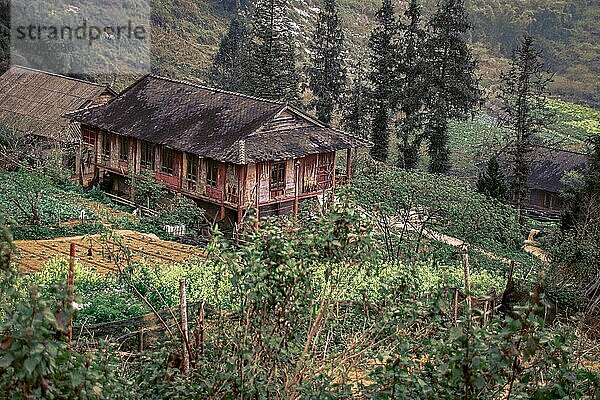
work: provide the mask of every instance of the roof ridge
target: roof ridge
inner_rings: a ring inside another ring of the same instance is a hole
[[[541,148],[555,151],[560,152],[568,153],[585,156],[589,156],[589,154],[587,153],[578,152],[578,151],[562,149],[541,144],[535,144],[534,147],[538,147]]]
[[[105,106],[105,105],[109,103],[104,103],[100,104],[97,104],[71,111],[68,112],[61,115],[61,117],[65,118],[69,117],[73,114],[82,112],[87,111]]]
[[[287,103],[283,102],[259,97],[245,94],[208,86],[180,79],[165,77],[157,75],[151,74],[147,76],[158,79],[183,84],[194,87],[215,92],[237,96],[262,102],[265,102],[277,105],[285,106]]]
[[[15,68],[19,68],[39,73],[43,74],[62,78],[66,79],[99,87],[113,90],[112,89],[111,85],[107,84],[102,84],[81,79],[72,77],[51,72],[37,69],[29,67],[18,65],[11,65],[10,69]]]
[[[578,152],[579,151],[561,149],[556,147],[552,147],[542,144],[536,143],[531,146],[534,148],[540,148],[560,152],[568,153],[583,156],[589,157],[590,154],[586,153]],[[512,139],[506,143],[503,147],[496,152],[497,156],[509,150],[514,144],[515,140]]]

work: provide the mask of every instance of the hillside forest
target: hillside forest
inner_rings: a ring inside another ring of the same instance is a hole
[[[551,87],[552,93],[566,100],[598,108],[600,104],[600,86],[597,81],[600,52],[597,34],[600,17],[598,8],[593,0],[578,0],[574,1],[552,0],[520,1],[488,0],[481,1],[467,0],[465,4],[474,28],[467,38],[481,62],[479,71],[484,80],[491,83],[498,78],[498,70],[506,64],[514,46],[525,32],[533,37],[544,52],[547,64],[556,75]],[[231,17],[235,15],[237,4],[245,11],[249,5],[248,1],[220,0],[152,0],[152,23],[153,69],[158,74],[198,80],[206,83],[208,69]],[[366,50],[369,33],[375,23],[375,15],[378,9],[378,1],[340,0],[339,5],[339,14],[346,30],[348,52],[347,60],[350,65],[360,61]],[[291,0],[288,9],[299,55],[304,58],[310,37],[307,33],[314,29],[320,5],[317,0]],[[0,59],[6,59],[9,36],[9,0],[1,0],[0,5]],[[423,2],[424,15],[430,15],[435,7],[435,0],[427,0]]]

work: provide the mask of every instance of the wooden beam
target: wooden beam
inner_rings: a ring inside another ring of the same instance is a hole
[[[262,174],[262,163],[256,163],[256,179],[255,202],[255,232],[258,232],[259,228],[260,210],[260,185]]]
[[[221,221],[225,220],[226,216],[225,201],[226,190],[227,172],[227,165],[224,165],[220,164],[219,167],[219,173],[220,177],[222,180],[221,197],[220,214],[220,221]]]
[[[294,185],[294,205],[293,210],[294,218],[296,218],[296,220],[298,216],[299,204],[299,172],[300,166],[301,164],[299,160],[294,161],[294,170],[295,174]]]
[[[348,149],[347,150],[346,170],[346,180],[348,184],[351,178],[352,154],[352,149],[350,148]]]
[[[332,169],[332,175],[331,173],[332,179],[332,191],[331,196],[332,206],[335,200],[336,177],[336,153],[334,150],[333,154]]]

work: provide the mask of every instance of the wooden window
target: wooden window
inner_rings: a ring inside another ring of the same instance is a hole
[[[119,160],[123,162],[127,162],[129,158],[129,138],[123,136],[119,136]]]
[[[169,175],[173,175],[174,173],[174,151],[171,149],[164,147],[161,152],[161,172]]]
[[[141,142],[141,167],[145,169],[151,170],[155,170],[155,149],[154,145],[146,142]]]
[[[207,186],[215,188],[219,187],[218,186],[218,163],[215,161],[211,160],[207,160],[207,178],[206,180]]]
[[[86,128],[82,128],[82,139],[84,144],[89,144],[87,145],[96,146],[97,136],[96,132]]]
[[[186,178],[188,191],[189,190],[195,191],[197,189],[198,175],[198,160],[197,156],[192,155],[188,155],[187,162],[187,174]]]
[[[105,133],[102,136],[102,145],[101,150],[103,158],[108,159],[110,159],[111,153],[111,139],[109,134]]]
[[[552,207],[552,194],[547,192],[544,192],[544,208],[551,209]]]
[[[272,164],[271,171],[270,188],[271,192],[278,192],[277,195],[281,195],[285,189],[286,185],[286,162],[276,162]]]

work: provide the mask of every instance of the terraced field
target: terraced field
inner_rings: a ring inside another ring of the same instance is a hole
[[[69,258],[70,243],[75,243],[76,261],[88,267],[95,268],[99,274],[114,270],[126,262],[150,262],[167,266],[197,257],[204,257],[204,252],[197,247],[161,240],[154,235],[130,231],[117,231],[118,238],[101,235],[85,236],[47,240],[15,241],[14,243],[18,251],[15,261],[24,272],[36,271],[43,267],[48,261],[58,258]],[[125,249],[129,256],[123,257],[125,253],[116,249]],[[121,259],[115,259],[115,254],[121,254]]]

